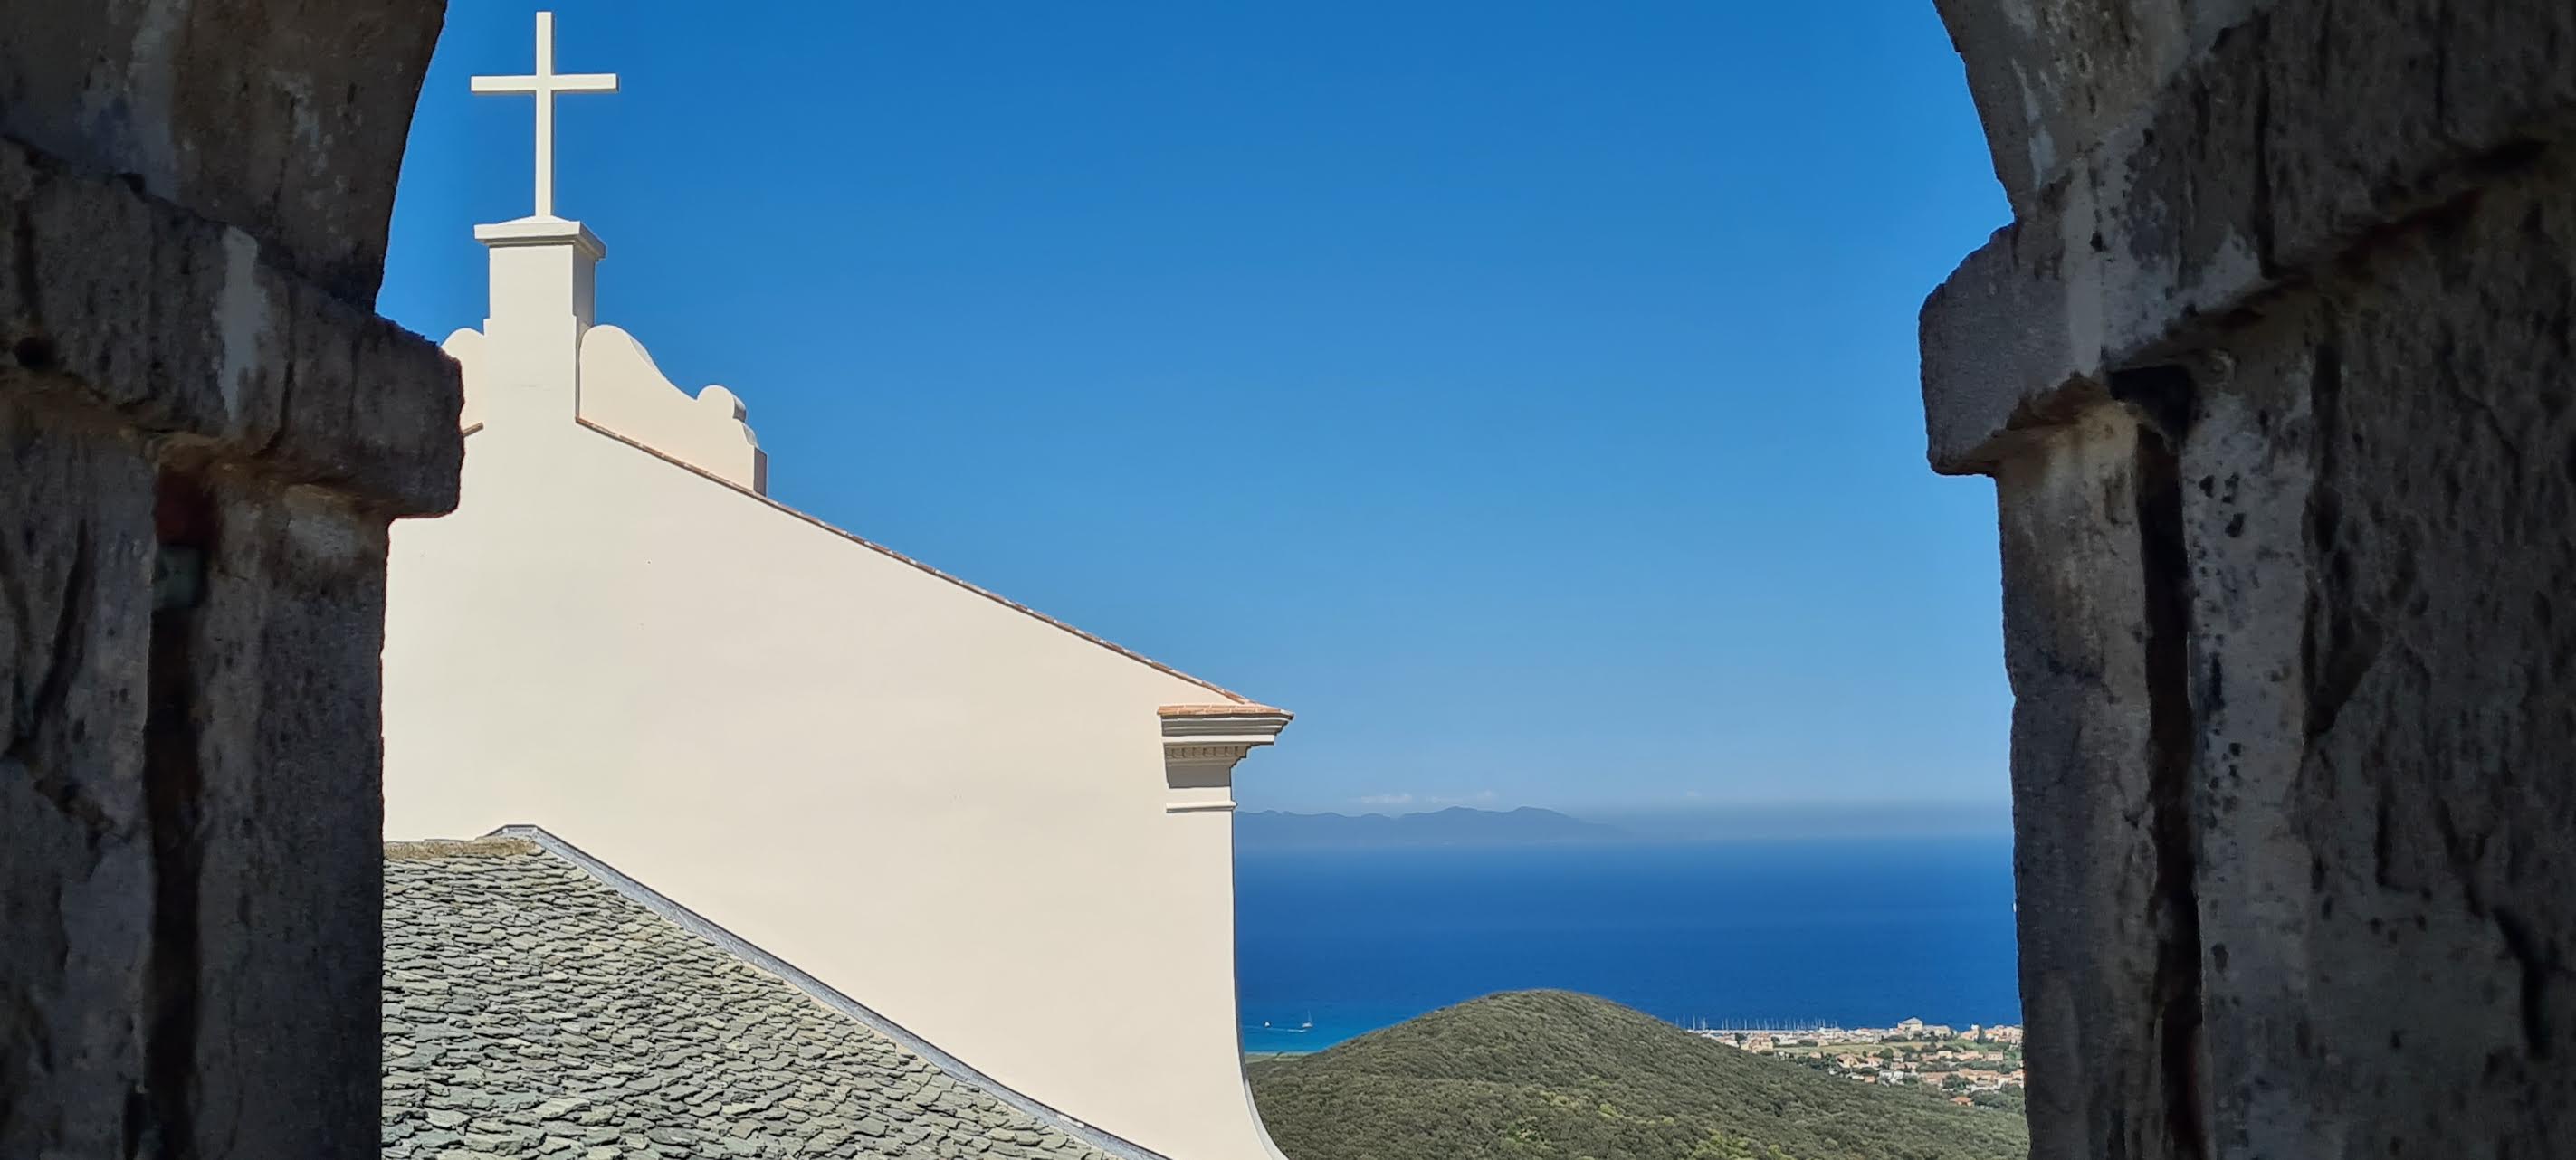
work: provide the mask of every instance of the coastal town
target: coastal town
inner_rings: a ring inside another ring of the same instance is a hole
[[[1795,1061],[1832,1075],[1871,1085],[1921,1085],[1949,1093],[1951,1102],[1966,1106],[2017,1107],[2025,1079],[2022,1051],[2023,1029],[2018,1025],[1971,1026],[1963,1030],[1910,1017],[1890,1027],[1848,1029],[1831,1026],[1792,1029],[1686,1028],[1693,1034],[1747,1051]]]

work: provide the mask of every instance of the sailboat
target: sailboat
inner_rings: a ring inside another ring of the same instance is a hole
[[[1275,1031],[1281,1033],[1307,1033],[1312,1031],[1315,1025],[1310,1010],[1301,1025],[1294,1027],[1276,1027],[1271,1021],[1265,1020],[1260,1023],[1260,1029],[1266,1031]]]

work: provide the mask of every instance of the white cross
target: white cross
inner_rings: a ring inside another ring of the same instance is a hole
[[[554,200],[554,96],[559,93],[613,93],[619,90],[615,74],[555,74],[554,66],[553,12],[537,12],[536,62],[534,75],[471,77],[471,91],[476,94],[530,94],[536,98],[535,160],[535,217],[553,217]]]

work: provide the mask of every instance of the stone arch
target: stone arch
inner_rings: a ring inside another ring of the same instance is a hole
[[[2002,519],[2035,1151],[2042,1156],[2576,1155],[2570,933],[2576,929],[2571,550],[2570,259],[2576,251],[2576,8],[2530,0],[2134,0],[1942,0],[2016,215],[1924,307],[1926,427],[1936,469],[1995,478]],[[0,514],[0,913],[0,1009],[16,1013],[0,1057],[0,1154],[347,1156],[375,1147],[375,668],[386,520],[451,505],[459,453],[453,366],[371,312],[407,120],[444,10],[438,0],[123,0],[19,7],[0,26],[0,199],[13,259],[0,269]]]

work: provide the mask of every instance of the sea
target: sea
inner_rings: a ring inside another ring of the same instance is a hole
[[[1908,1017],[1958,1026],[2020,1023],[2009,838],[1937,837],[1630,845],[1244,851],[1237,855],[1238,973],[1244,1049],[1254,1053],[1313,1051],[1441,1007],[1504,989],[1559,988],[1601,995],[1685,1026],[1887,1026]]]

